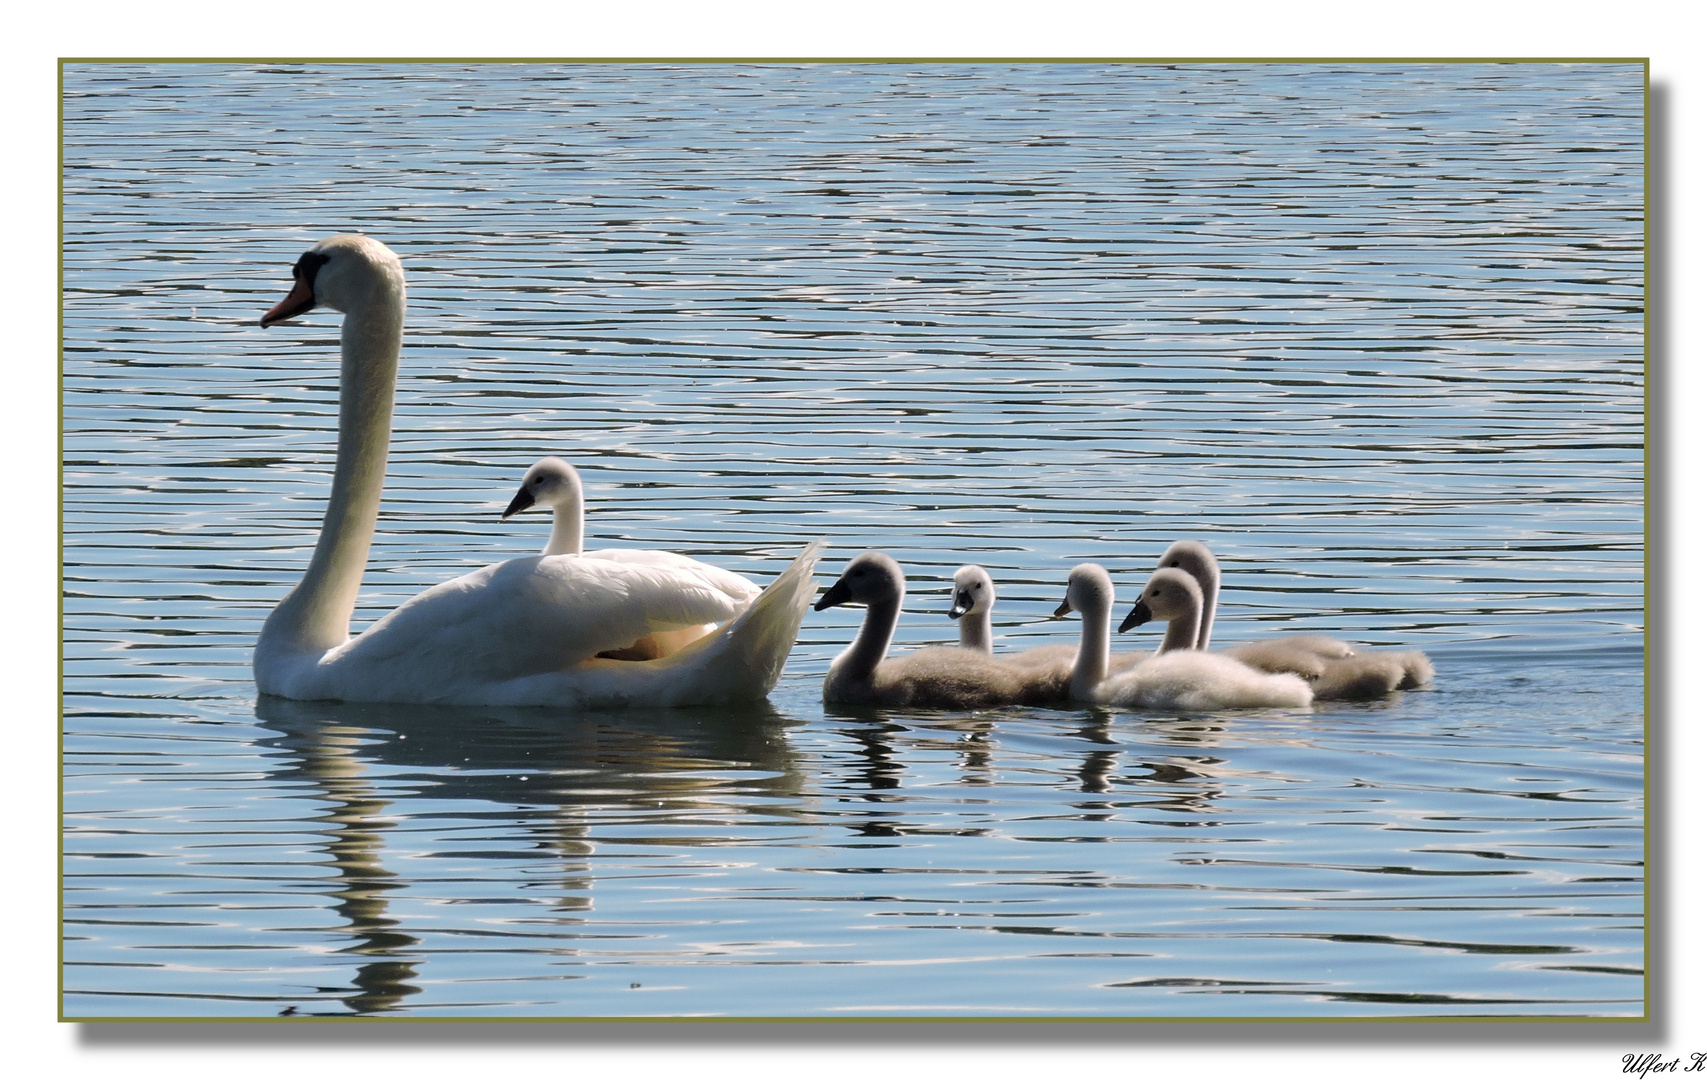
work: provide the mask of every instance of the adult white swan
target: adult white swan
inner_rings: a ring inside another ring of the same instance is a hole
[[[775,684],[815,589],[811,574],[823,542],[812,543],[758,598],[746,605],[713,588],[689,588],[642,565],[564,556],[538,556],[497,563],[434,587],[413,598],[352,639],[349,627],[378,513],[383,484],[405,301],[401,263],[385,245],[364,236],[344,235],[320,242],[296,262],[291,292],[260,320],[267,327],[323,305],[344,313],[337,459],[324,525],[304,578],[269,615],[256,644],[253,665],[259,691],[290,698],[483,705],[602,707],[697,704],[761,698]],[[721,622],[721,628],[658,660],[630,661],[599,656],[628,649],[646,636],[696,627]]]

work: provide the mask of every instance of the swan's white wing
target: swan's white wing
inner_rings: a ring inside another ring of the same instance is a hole
[[[666,706],[759,700],[774,686],[796,637],[803,616],[817,591],[812,572],[826,542],[814,541],[738,617],[675,653],[656,660],[633,662],[594,659],[569,670],[532,676],[455,695],[453,699],[466,703],[583,707]]]
[[[692,582],[713,588],[738,601],[749,602],[759,594],[760,587],[740,575],[675,552],[644,549],[601,549],[584,553],[583,557],[650,567],[662,573],[679,574],[684,582]]]
[[[394,610],[352,641],[326,655],[317,666],[327,685],[314,696],[349,697],[351,685],[367,700],[441,700],[435,687],[458,688],[569,668],[607,650],[625,648],[646,634],[727,621],[747,605],[708,585],[652,566],[576,556],[536,556],[494,564],[426,590]],[[376,683],[397,684],[382,695]]]

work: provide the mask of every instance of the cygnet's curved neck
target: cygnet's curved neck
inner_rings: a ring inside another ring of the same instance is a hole
[[[552,532],[543,553],[547,555],[573,554],[578,555],[583,552],[584,536],[584,502],[580,487],[577,483],[572,489],[572,494],[555,504],[554,508]]]
[[[987,654],[993,654],[993,649],[990,611],[972,611],[959,619],[959,643],[962,648],[977,650]]]
[[[1093,689],[1107,679],[1110,647],[1110,628],[1112,608],[1111,587],[1106,590],[1098,590],[1081,605],[1080,612],[1082,622],[1080,643],[1069,685],[1069,696],[1076,700],[1088,700]]]
[[[341,335],[340,407],[336,463],[324,522],[311,562],[301,582],[268,617],[256,646],[258,650],[282,649],[288,652],[323,652],[348,641],[349,628],[376,523],[385,475],[405,302],[402,274],[375,273],[375,286],[347,307]]]
[[[1206,638],[1200,638],[1202,604],[1194,604],[1190,609],[1169,621],[1162,643],[1158,651],[1162,653],[1179,650],[1190,650],[1197,647],[1197,642]]]
[[[858,634],[836,663],[844,676],[865,680],[872,676],[886,655],[898,622],[905,589],[900,593],[869,602]]]
[[[1216,618],[1220,580],[1220,572],[1217,564],[1211,562],[1198,582],[1203,598],[1203,606],[1195,637],[1195,649],[1207,651],[1209,649],[1213,624]]]

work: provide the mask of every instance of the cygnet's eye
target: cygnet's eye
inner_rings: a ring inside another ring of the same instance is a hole
[[[1180,560],[1176,559],[1166,564],[1170,567],[1178,567],[1180,564]]]
[[[534,478],[531,485],[537,487],[544,483],[545,478],[542,476]]]
[[[1160,588],[1155,588],[1151,590],[1150,595],[1154,596],[1158,596],[1160,592]]]
[[[975,592],[981,590],[981,583],[975,583],[971,586],[971,590]]]

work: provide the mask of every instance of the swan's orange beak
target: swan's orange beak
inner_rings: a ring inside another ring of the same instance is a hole
[[[304,313],[314,308],[316,304],[311,276],[298,274],[292,288],[285,298],[261,317],[260,324],[263,328]]]

